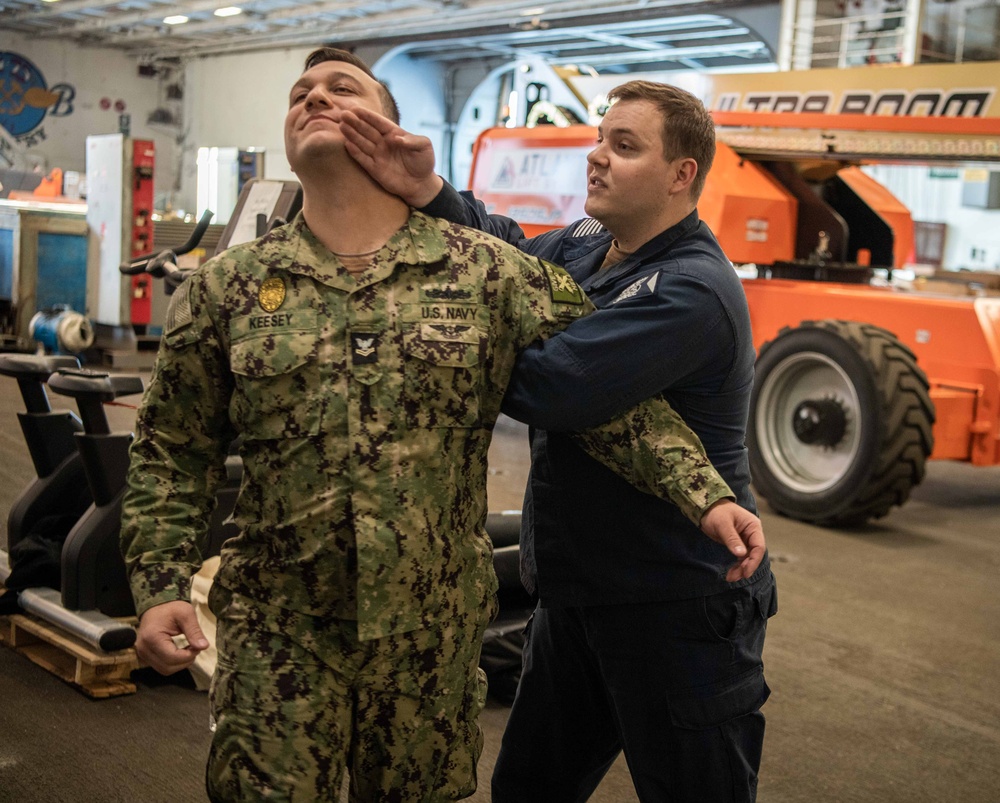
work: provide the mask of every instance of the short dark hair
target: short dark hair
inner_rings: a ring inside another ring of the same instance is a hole
[[[356,67],[377,82],[381,88],[381,96],[384,115],[398,125],[400,121],[400,114],[397,102],[391,93],[386,83],[378,79],[366,63],[349,51],[331,47],[321,47],[311,52],[305,59],[304,72],[321,63],[329,61],[337,61],[346,63]]]
[[[681,158],[693,158],[698,166],[696,177],[690,188],[691,199],[697,201],[704,187],[705,181],[714,160],[716,146],[714,121],[700,100],[689,92],[671,85],[635,79],[613,89],[608,96],[610,101],[646,100],[654,104],[661,114],[664,156],[669,161]]]

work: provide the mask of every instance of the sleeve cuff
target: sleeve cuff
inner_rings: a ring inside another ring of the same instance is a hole
[[[137,613],[139,617],[148,609],[164,603],[176,601],[190,601],[191,580],[190,567],[186,565],[171,567],[160,565],[146,571],[137,571],[133,573],[130,582]]]
[[[465,204],[457,190],[445,181],[438,195],[427,205],[417,210],[430,216],[450,220],[463,219],[467,217]]]

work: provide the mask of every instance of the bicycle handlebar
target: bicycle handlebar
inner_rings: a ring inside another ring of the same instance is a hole
[[[193,268],[180,268],[175,263],[175,253],[170,251],[164,251],[151,260],[147,272],[156,278],[162,278],[168,286],[167,290],[168,296],[193,272]]]
[[[169,254],[171,258],[187,253],[197,247],[209,225],[214,213],[206,209],[186,243],[179,247],[158,252],[152,252],[136,257],[131,260],[120,265],[119,270],[123,275],[136,275],[149,272],[150,264]]]

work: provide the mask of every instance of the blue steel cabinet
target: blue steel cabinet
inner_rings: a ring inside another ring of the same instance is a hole
[[[93,259],[94,247],[83,207],[75,205],[64,210],[22,201],[1,201],[0,206],[0,323],[5,341],[13,341],[16,348],[31,349],[29,322],[36,312],[62,304],[88,316],[87,282],[89,261]]]

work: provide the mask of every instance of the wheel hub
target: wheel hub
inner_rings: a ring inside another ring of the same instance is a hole
[[[822,494],[839,483],[855,463],[860,448],[862,427],[861,404],[854,383],[843,368],[831,356],[812,350],[800,350],[781,359],[760,385],[755,412],[758,452],[776,481],[792,492],[803,494]]]
[[[808,399],[799,403],[793,412],[792,427],[797,438],[805,444],[826,447],[833,447],[844,437],[847,422],[843,407],[833,399]]]

